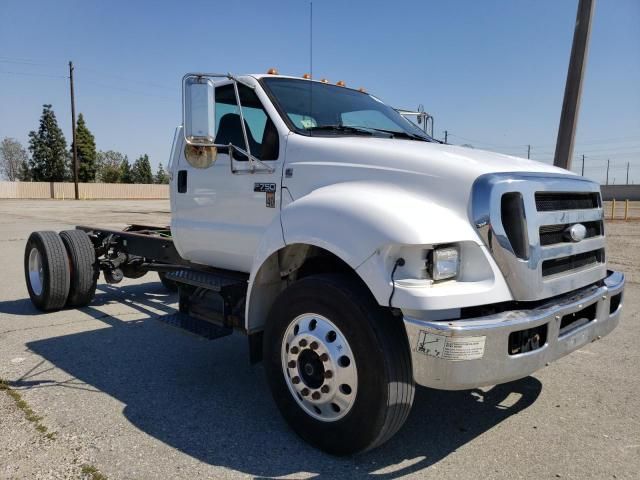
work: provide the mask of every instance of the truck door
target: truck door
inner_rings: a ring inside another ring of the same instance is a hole
[[[280,188],[284,149],[279,146],[283,143],[273,122],[269,117],[255,91],[242,84],[238,84],[251,154],[273,168],[273,174],[262,171],[252,174],[242,170],[246,157],[238,152],[234,153],[234,166],[240,171],[232,173],[228,148],[218,148],[214,159],[196,159],[185,154],[185,143],[183,137],[177,142],[181,151],[173,168],[172,183],[172,230],[178,251],[184,258],[197,263],[244,272],[250,271],[254,255],[263,233],[280,210]],[[241,122],[232,83],[221,83],[215,87],[216,144],[232,144],[246,150],[241,127]]]

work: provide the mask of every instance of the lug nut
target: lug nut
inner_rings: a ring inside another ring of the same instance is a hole
[[[304,396],[308,396],[309,394],[310,393],[308,388],[304,388],[301,392],[301,395]]]
[[[325,378],[329,379],[333,377],[333,372],[330,370],[328,370],[324,372],[324,374]]]
[[[316,391],[315,390],[312,394],[312,399],[315,400],[319,400],[321,396],[320,392]]]
[[[295,360],[292,360],[288,362],[288,367],[291,368],[295,368],[296,364]]]
[[[329,357],[327,353],[324,353],[319,356],[320,360],[324,362],[328,361]]]
[[[316,341],[312,341],[314,342],[311,342],[310,347],[312,350],[316,350],[318,347],[318,343]]]
[[[295,384],[299,384],[300,382],[300,378],[297,376],[296,376],[292,378],[292,383]]]
[[[328,393],[330,389],[328,385],[323,385],[321,388],[321,392],[326,394],[327,393]]]
[[[305,339],[301,339],[299,343],[300,347],[306,347],[307,345],[307,341]]]
[[[300,351],[299,350],[296,346],[294,346],[290,348],[290,353],[295,354],[296,354]]]

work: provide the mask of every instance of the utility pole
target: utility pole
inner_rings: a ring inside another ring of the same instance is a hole
[[[575,27],[569,65],[566,80],[565,89],[554,160],[554,165],[566,169],[570,169],[573,152],[575,134],[579,111],[583,77],[586,66],[590,33],[595,0],[579,0]]]
[[[584,178],[585,159],[585,156],[586,155],[582,154],[582,165],[581,174]]]
[[[72,125],[72,139],[73,143],[72,150],[73,159],[74,181],[75,199],[79,200],[78,174],[79,169],[77,153],[76,130],[75,107],[73,75],[74,68],[73,64],[70,60],[69,63],[69,70],[71,107]]]
[[[447,144],[448,142],[448,132],[446,129],[444,132],[444,143]]]
[[[610,161],[611,160],[607,159],[607,163],[606,178],[606,185],[610,184],[609,183],[609,173]]]
[[[629,174],[630,162],[627,162],[626,179],[626,183],[628,186],[629,182]]]
[[[531,159],[530,158],[531,145],[528,145],[527,152],[527,159]]]

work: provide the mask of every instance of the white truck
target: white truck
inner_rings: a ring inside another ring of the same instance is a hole
[[[621,315],[624,275],[607,270],[602,203],[598,184],[556,167],[500,154],[439,143],[372,94],[323,81],[270,74],[253,75],[190,73],[183,78],[183,125],[176,130],[171,156],[171,226],[132,225],[121,231],[85,226],[66,232],[34,232],[27,242],[24,261],[30,299],[41,310],[81,307],[92,301],[100,271],[110,284],[156,270],[167,287],[178,291],[180,313],[167,319],[209,339],[239,331],[248,336],[250,361],[262,360],[274,400],[290,426],[309,443],[331,454],[351,454],[380,446],[400,429],[412,406],[415,384],[452,391],[508,382],[529,375],[554,360],[610,333],[616,326]]]

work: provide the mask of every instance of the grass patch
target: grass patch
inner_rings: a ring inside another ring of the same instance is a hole
[[[81,467],[81,471],[84,476],[88,476],[91,480],[107,480],[107,477],[101,473],[100,473],[98,469],[92,465],[86,465],[86,464]]]
[[[22,397],[18,391],[11,389],[7,381],[0,378],[0,391],[4,391],[14,400],[15,404],[23,413],[27,421],[34,423],[35,429],[47,438],[51,440],[55,439],[55,432],[49,432],[46,426],[41,423],[42,417],[37,415],[24,399]]]

